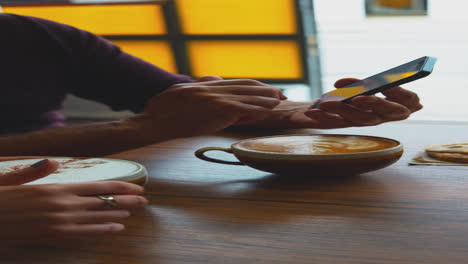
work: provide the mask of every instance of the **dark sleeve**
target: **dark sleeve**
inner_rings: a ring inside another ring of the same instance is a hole
[[[48,63],[53,62],[56,73],[56,79],[60,80],[59,86],[67,93],[106,104],[114,110],[130,110],[136,112],[140,112],[149,98],[174,84],[193,81],[188,76],[173,74],[131,55],[121,51],[118,47],[103,38],[82,30],[73,27],[42,19],[8,14],[1,14],[3,20],[8,19],[11,25],[15,25],[15,38],[18,43],[27,43],[34,46],[35,52],[45,52],[48,56],[41,59]],[[19,53],[17,59],[27,63],[28,58]]]

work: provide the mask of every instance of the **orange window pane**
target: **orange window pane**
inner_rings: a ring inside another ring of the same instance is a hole
[[[410,8],[412,5],[413,4],[411,0],[378,0],[377,3],[379,5],[383,7],[402,8]]]
[[[293,34],[297,32],[297,28],[296,24],[294,0],[177,0],[176,2],[180,17],[183,31],[187,34],[289,34]]]
[[[149,5],[117,5],[63,6],[15,7],[3,7],[4,13],[13,13],[23,15],[38,17],[70,25],[101,35],[129,35],[166,34],[166,29],[163,18],[161,6],[148,4]]]
[[[177,72],[176,66],[173,54],[170,46],[168,42],[164,41],[146,41],[136,40],[138,41],[130,40],[121,40],[117,41],[111,41],[120,47],[124,51],[130,54],[140,58],[170,72],[175,73]]]
[[[198,77],[205,75],[219,75],[228,78],[254,78],[285,79],[298,79],[303,77],[300,55],[300,50],[298,44],[293,41],[254,40],[242,41],[226,41],[192,41],[188,42],[188,50],[192,65],[193,74]]]

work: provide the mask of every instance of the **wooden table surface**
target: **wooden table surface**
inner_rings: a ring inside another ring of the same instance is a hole
[[[131,160],[144,164],[148,169],[150,178],[145,195],[150,202],[146,208],[138,210],[125,222],[127,229],[120,234],[26,245],[1,249],[0,263],[226,263],[463,263],[468,262],[468,167],[428,166],[409,166],[408,161],[430,143],[468,142],[468,124],[400,122],[374,127],[333,130],[314,130],[262,132],[225,132],[214,135],[170,141],[111,156],[115,158]],[[197,159],[193,154],[196,149],[208,146],[227,146],[241,139],[256,136],[297,132],[316,133],[362,134],[389,137],[402,141],[406,150],[400,161],[387,168],[358,176],[339,179],[322,178],[312,172],[307,179],[272,175],[246,167],[211,163]]]

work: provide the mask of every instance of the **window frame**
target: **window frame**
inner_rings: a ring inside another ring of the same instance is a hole
[[[163,18],[166,25],[167,34],[157,35],[99,35],[111,41],[117,41],[121,40],[130,41],[167,41],[171,47],[176,65],[177,73],[187,75],[193,77],[193,70],[191,69],[190,56],[188,53],[186,43],[193,40],[204,40],[208,41],[213,40],[264,40],[279,41],[284,40],[293,41],[297,43],[302,73],[302,78],[283,78],[279,79],[275,78],[269,78],[257,79],[260,81],[271,84],[304,84],[308,85],[311,81],[308,60],[306,37],[304,31],[303,17],[301,11],[300,0],[292,0],[294,5],[297,32],[294,34],[269,34],[247,35],[240,34],[232,35],[209,34],[205,35],[192,35],[184,34],[181,27],[181,23],[175,0],[131,0],[114,2],[110,0],[92,1],[94,0],[81,0],[78,2],[59,0],[12,0],[8,1],[0,1],[0,5],[7,6],[36,6],[59,5],[88,5],[101,4],[110,5],[133,4],[154,4],[162,6]]]

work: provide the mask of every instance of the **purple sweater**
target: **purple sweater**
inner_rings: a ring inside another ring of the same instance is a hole
[[[2,93],[0,97],[0,131],[43,127],[60,126],[65,118],[54,111],[61,110],[64,98],[68,94],[103,103],[115,110],[130,110],[134,112],[140,112],[149,98],[174,84],[192,81],[188,76],[172,74],[140,59],[123,52],[115,45],[104,39],[88,32],[65,25],[43,19],[9,14],[0,14],[0,89]]]

